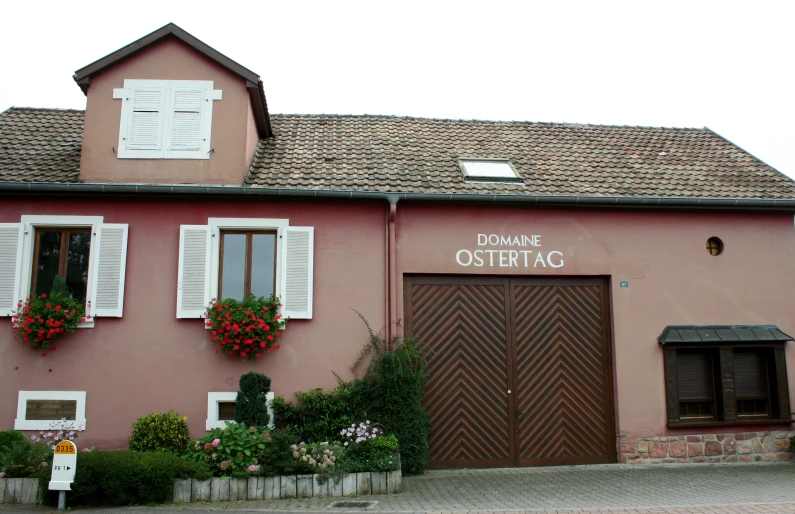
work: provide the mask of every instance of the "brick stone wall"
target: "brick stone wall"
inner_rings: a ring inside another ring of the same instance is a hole
[[[622,436],[617,437],[618,462],[632,464],[749,462],[764,461],[771,462],[792,460],[793,454],[789,452],[790,437],[795,436],[795,431],[763,431],[713,434],[666,436],[642,438],[634,438]]]

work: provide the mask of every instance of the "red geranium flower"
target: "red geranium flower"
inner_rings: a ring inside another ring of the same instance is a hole
[[[273,297],[269,298],[251,296],[241,301],[229,299],[221,301],[213,300],[206,310],[206,324],[212,330],[210,338],[216,347],[217,354],[222,352],[231,357],[238,357],[248,360],[255,360],[261,357],[263,353],[269,352],[276,338],[285,327],[285,321],[278,313],[279,307],[278,298]],[[253,347],[260,351],[252,351]]]

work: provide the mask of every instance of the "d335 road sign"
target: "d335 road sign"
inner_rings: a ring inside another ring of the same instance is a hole
[[[74,480],[76,467],[77,451],[76,445],[71,441],[61,441],[56,444],[53,461],[51,480],[49,484],[49,490],[71,491],[71,484]]]

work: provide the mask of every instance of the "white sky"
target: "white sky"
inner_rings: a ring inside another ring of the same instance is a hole
[[[172,21],[177,25],[262,76],[271,113],[385,114],[441,118],[542,121],[651,126],[708,127],[780,170],[795,178],[795,61],[795,1],[575,1],[383,2],[229,0],[204,3],[178,1],[92,2],[88,1],[11,1],[2,7],[0,111],[12,106],[85,108],[85,97],[71,78],[74,71]]]

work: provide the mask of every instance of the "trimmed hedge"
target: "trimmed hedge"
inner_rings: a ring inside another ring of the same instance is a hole
[[[0,431],[0,449],[4,447],[8,448],[12,448],[23,445],[27,442],[27,438],[21,432],[14,430],[7,430],[5,431]]]
[[[327,391],[316,389],[305,392],[295,392],[296,400],[294,404],[286,401],[280,396],[275,398],[272,404],[274,413],[275,423],[276,428],[288,428],[296,435],[296,441],[301,441],[309,443],[339,440],[341,429],[349,427],[361,417],[357,412],[357,403],[352,394],[351,385],[338,379],[337,387]]]
[[[236,405],[234,417],[236,422],[250,426],[268,426],[270,419],[267,407],[267,395],[270,390],[271,379],[263,374],[252,371],[241,376],[239,380],[239,391],[236,397]]]
[[[191,441],[186,417],[181,416],[172,410],[167,413],[153,413],[138,419],[132,424],[133,430],[131,435],[128,439],[130,450],[142,452],[165,452],[178,455],[186,450]]]
[[[174,478],[193,478],[204,480],[211,478],[211,473],[197,463],[187,461],[175,455],[159,452],[137,452],[125,450],[78,452],[75,481],[72,485],[72,492],[67,495],[68,504],[92,506],[161,503],[172,501]],[[51,490],[46,496],[45,503],[57,506],[58,493]],[[40,474],[40,481],[46,491],[50,476],[49,472]]]

